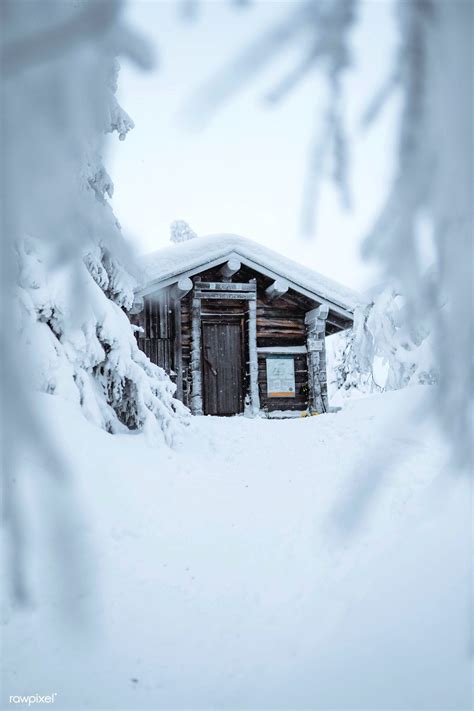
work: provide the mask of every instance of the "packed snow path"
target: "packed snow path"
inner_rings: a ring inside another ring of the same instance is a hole
[[[444,450],[435,432],[422,425],[407,424],[408,413],[421,397],[420,389],[352,402],[339,414],[287,421],[195,418],[176,449],[150,447],[142,436],[110,436],[89,425],[78,412],[47,395],[40,398],[46,420],[52,422],[74,467],[79,513],[87,534],[81,553],[86,562],[78,581],[67,570],[76,553],[68,550],[61,574],[63,587],[72,601],[65,611],[56,591],[55,556],[45,557],[44,537],[35,534],[31,556],[36,560],[36,608],[19,615],[7,610],[5,621],[7,662],[3,695],[58,692],[55,708],[108,709],[330,709],[468,709],[470,703],[469,638],[470,504],[468,483],[448,474]]]

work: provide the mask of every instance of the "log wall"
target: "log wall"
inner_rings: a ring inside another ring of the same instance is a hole
[[[308,333],[305,314],[319,304],[291,290],[271,301],[264,292],[273,280],[243,266],[233,277],[224,280],[219,267],[203,272],[191,279],[194,281],[223,281],[246,282],[256,278],[257,286],[256,318],[257,348],[267,347],[278,348],[306,345]],[[174,308],[168,288],[156,293],[160,298],[146,298],[144,311],[133,318],[133,322],[144,327],[144,333],[137,336],[138,344],[151,360],[169,372],[175,370],[177,365]],[[269,411],[282,410],[306,410],[308,406],[308,361],[306,353],[293,354],[295,366],[295,398],[269,397],[267,393],[266,354],[258,353],[258,383],[261,409]],[[202,320],[225,319],[241,319],[245,371],[243,375],[245,393],[249,389],[248,302],[236,300],[203,299],[201,303]],[[180,309],[181,323],[181,340],[182,378],[179,382],[184,403],[190,406],[191,384],[192,308],[192,291],[175,306]],[[330,334],[348,326],[340,317],[330,314],[327,322],[326,333]]]
[[[150,359],[154,363],[164,369],[169,373],[175,369],[174,346],[175,330],[174,325],[173,310],[168,290],[158,291],[159,297],[145,297],[144,302],[144,308],[141,313],[131,317],[131,321],[142,328],[143,332],[137,334],[137,343]]]
[[[302,346],[306,344],[305,313],[313,307],[315,303],[291,291],[269,303],[264,291],[272,281],[244,267],[231,280],[241,282],[248,282],[253,278],[257,278],[257,347],[277,347]],[[308,401],[308,374],[305,354],[295,354],[295,398],[267,397],[266,354],[258,354],[258,381],[261,408],[268,411],[283,410],[306,410]],[[244,338],[245,368],[244,379],[246,393],[249,386],[248,335],[248,306],[246,302],[236,301],[202,300],[202,319],[244,317],[243,340]],[[188,406],[191,386],[190,359],[191,353],[191,309],[192,295],[188,294],[181,302],[183,375],[183,399]],[[217,268],[200,274],[192,281],[223,281]]]

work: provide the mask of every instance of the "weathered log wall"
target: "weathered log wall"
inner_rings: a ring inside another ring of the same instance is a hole
[[[175,329],[172,305],[170,301],[169,290],[162,290],[154,297],[145,297],[144,302],[144,308],[142,312],[131,317],[132,323],[141,327],[144,331],[137,334],[137,341],[139,346],[153,362],[163,368],[169,373],[175,369],[174,347]]]
[[[266,355],[259,354],[259,377],[261,408],[269,412],[279,410],[302,411],[306,410],[308,401],[308,372],[306,358],[306,354],[297,354],[289,357],[294,358],[295,370],[295,397],[269,397],[267,394],[267,388]]]
[[[274,347],[305,346],[306,340],[305,314],[315,303],[290,291],[290,292],[270,302],[264,292],[272,281],[243,266],[231,280],[241,282],[248,282],[254,277],[257,281],[257,347]],[[261,408],[268,411],[283,410],[305,410],[308,402],[308,374],[305,353],[292,356],[295,360],[295,398],[269,397],[267,393],[266,354],[258,354],[258,382]],[[249,387],[248,302],[238,301],[202,300],[202,319],[243,317],[245,326],[243,332],[245,360],[246,364],[244,378],[246,393]],[[191,386],[190,358],[191,354],[191,305],[192,297],[189,293],[181,302],[183,376],[183,399],[188,405]],[[209,281],[221,281],[222,277],[217,268],[203,273],[192,280]]]
[[[133,318],[133,322],[143,327],[144,333],[138,336],[138,344],[152,360],[169,372],[176,370],[181,359],[181,377],[177,378],[179,394],[189,407],[191,398],[192,306],[193,293],[189,292],[178,302],[173,303],[170,289],[162,289],[153,297],[146,297],[144,311]],[[271,289],[266,293],[273,280],[242,265],[237,273],[226,279],[223,275],[220,267],[205,271],[192,278],[193,282],[200,281],[220,282],[224,280],[238,282],[249,282],[254,278],[257,283],[256,322],[257,348],[285,349],[306,346],[308,337],[308,326],[305,322],[305,315],[320,304],[290,289],[284,294],[271,297]],[[266,360],[269,354],[259,352],[258,357],[258,386],[261,408],[268,411],[283,410],[307,410],[309,403],[308,353],[287,354],[295,360],[295,397],[268,397],[267,386]],[[201,317],[203,321],[240,319],[242,326],[242,342],[245,366],[242,374],[245,392],[249,391],[249,362],[248,301],[208,299],[203,298],[201,302]],[[349,322],[331,312],[326,322],[326,334],[330,334],[348,326]],[[181,316],[181,344],[174,329]],[[325,368],[322,354],[318,362]],[[178,320],[174,314],[178,308]]]

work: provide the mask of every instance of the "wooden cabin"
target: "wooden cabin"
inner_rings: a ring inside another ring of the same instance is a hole
[[[193,414],[226,416],[244,413],[256,415],[261,412],[284,416],[307,412],[320,414],[328,411],[325,336],[351,327],[356,296],[354,292],[252,241],[232,235],[217,235],[194,239],[162,249],[144,258],[144,277],[134,303],[132,321],[142,329],[138,334],[139,346],[153,362],[165,369],[176,383],[177,397],[190,407]]]

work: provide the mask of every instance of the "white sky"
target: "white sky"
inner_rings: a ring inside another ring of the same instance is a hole
[[[130,0],[126,18],[154,43],[159,58],[156,70],[144,74],[127,63],[123,65],[119,81],[119,100],[137,124],[124,143],[112,139],[107,165],[115,184],[114,208],[127,236],[132,237],[140,252],[151,251],[169,243],[169,224],[175,219],[185,219],[198,234],[235,233],[256,240],[351,287],[361,289],[378,280],[375,266],[364,263],[359,254],[361,240],[372,224],[390,184],[396,136],[397,101],[392,99],[375,125],[365,134],[359,127],[360,118],[370,99],[388,75],[396,43],[391,1],[385,0],[363,0],[353,39],[353,54],[357,65],[348,74],[346,111],[351,140],[351,185],[353,196],[353,212],[345,212],[332,185],[326,181],[319,195],[316,233],[309,242],[299,236],[303,187],[309,147],[318,118],[324,110],[325,94],[321,77],[312,75],[273,109],[264,105],[264,95],[292,68],[302,49],[296,45],[226,104],[203,130],[190,130],[178,115],[197,88],[262,32],[294,8],[294,1],[260,1],[246,9],[237,9],[225,0],[213,2],[201,0],[201,10],[195,22],[184,22],[179,15],[176,1]]]

